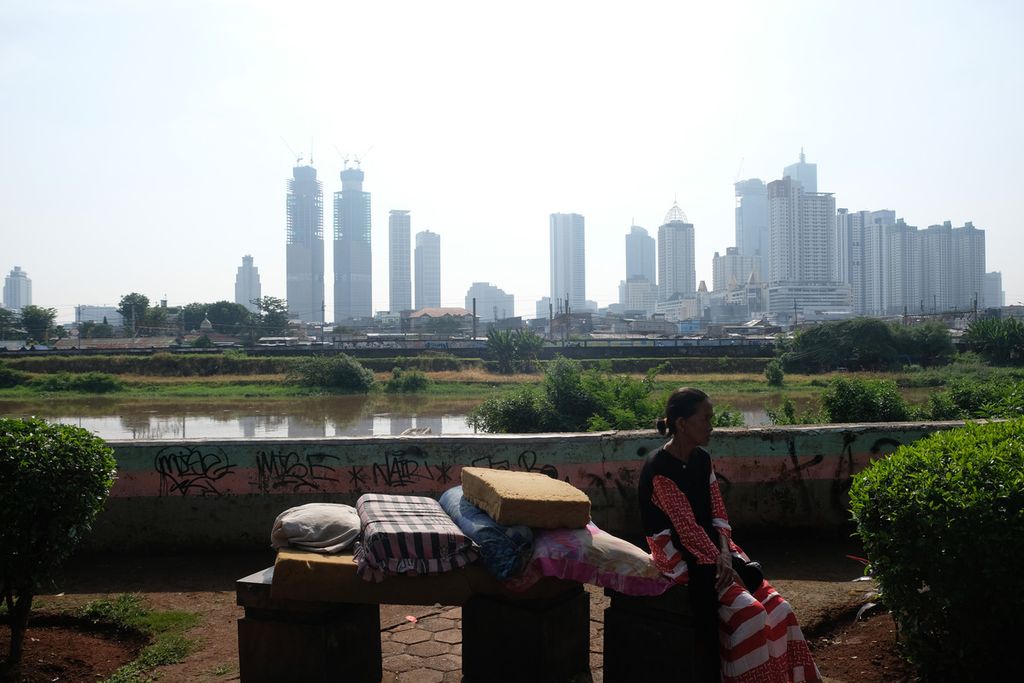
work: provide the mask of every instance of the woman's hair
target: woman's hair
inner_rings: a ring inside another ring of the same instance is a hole
[[[673,434],[675,430],[675,424],[678,418],[687,418],[695,414],[701,403],[708,400],[708,394],[698,389],[686,387],[674,390],[668,398],[665,410],[665,416],[657,420],[656,426],[659,433],[663,436]]]

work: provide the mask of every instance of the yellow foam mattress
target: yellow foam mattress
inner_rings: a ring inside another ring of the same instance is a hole
[[[536,528],[583,528],[590,520],[591,502],[585,493],[567,482],[551,478],[544,474],[471,467],[465,467],[460,471],[464,497],[484,511],[500,524],[508,526],[521,525]]]
[[[578,587],[579,583],[549,578],[543,579],[527,591],[519,593],[510,591],[481,566],[474,564],[450,572],[418,576],[389,576],[379,583],[364,580],[356,575],[356,563],[351,553],[328,555],[291,549],[283,549],[278,552],[271,589],[271,597],[275,599],[320,602],[337,602],[362,604],[451,605],[462,605],[474,594],[496,595],[524,599],[547,599]]]

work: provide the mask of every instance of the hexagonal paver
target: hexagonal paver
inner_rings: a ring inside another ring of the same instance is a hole
[[[408,646],[408,653],[416,656],[431,657],[450,653],[453,645],[446,643],[433,640],[422,642]]]
[[[445,609],[442,613],[445,617],[456,620],[461,620],[462,616],[462,607],[450,607],[452,608]]]
[[[382,663],[384,670],[399,673],[426,669],[424,658],[404,654],[382,657]]]
[[[412,644],[422,642],[431,638],[431,632],[419,629],[411,629],[402,631],[394,632],[391,635],[391,639],[397,642]]]
[[[454,644],[462,642],[461,630],[457,629],[452,629],[443,631],[434,634],[434,639],[441,642]]]
[[[432,618],[422,620],[417,624],[418,628],[425,629],[432,632],[437,632],[456,628],[457,624],[454,620],[442,617],[430,617]]]
[[[451,654],[458,656],[461,656],[462,652],[462,642],[451,645]]]
[[[442,683],[444,679],[444,672],[432,670],[425,670],[405,672],[398,675],[397,679],[398,683]]]
[[[444,672],[451,671],[461,670],[462,664],[461,657],[448,654],[429,658],[424,660],[426,664],[429,668]]]
[[[404,643],[394,641],[387,637],[382,639],[381,648],[382,656],[398,654],[401,654],[406,652],[408,646]]]

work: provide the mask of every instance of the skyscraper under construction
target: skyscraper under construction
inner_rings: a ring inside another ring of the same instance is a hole
[[[362,189],[364,174],[360,168],[346,168],[341,172],[342,190],[334,194],[334,321],[339,322],[348,319],[372,316],[371,211],[371,195]]]
[[[324,261],[322,184],[317,179],[316,171],[310,164],[293,167],[293,178],[287,182],[287,212],[286,297],[290,317],[309,322],[324,323]]]

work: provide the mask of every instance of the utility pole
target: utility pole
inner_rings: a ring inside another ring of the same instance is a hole
[[[553,339],[553,302],[549,300],[549,312],[548,335],[548,340]]]
[[[570,300],[567,293],[565,301],[565,317],[564,336],[564,340],[567,342],[569,338],[569,330],[571,322]]]
[[[476,297],[473,297],[472,302],[472,313],[473,317],[472,324],[472,335],[474,342],[477,337],[477,301]]]

